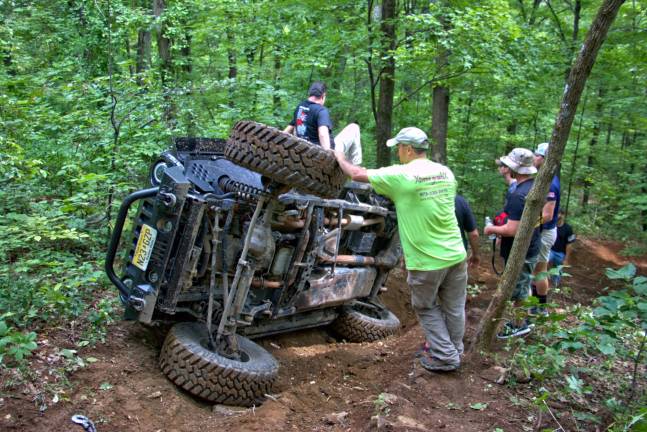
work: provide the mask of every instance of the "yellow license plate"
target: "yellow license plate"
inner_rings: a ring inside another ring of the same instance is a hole
[[[145,271],[148,265],[152,253],[156,238],[157,232],[156,230],[148,225],[143,224],[141,230],[132,261],[135,266],[143,271]]]

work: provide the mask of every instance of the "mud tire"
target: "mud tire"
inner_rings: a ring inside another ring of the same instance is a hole
[[[339,316],[332,324],[333,331],[343,338],[350,342],[373,342],[387,337],[396,333],[400,326],[400,322],[396,315],[379,303],[371,303],[379,309],[376,311],[361,305],[361,303],[350,304],[343,306]]]
[[[169,332],[162,347],[159,364],[163,372],[171,381],[191,394],[215,403],[240,406],[248,406],[259,405],[264,399],[264,394],[269,394],[278,373],[278,364],[272,355],[260,346],[246,338],[238,335],[238,342],[245,361],[232,360],[206,348],[207,332],[204,324],[187,322],[174,325]]]
[[[275,128],[251,121],[239,121],[232,130],[225,149],[225,157],[239,165],[257,172],[279,183],[291,186],[303,192],[320,196],[326,198],[333,198],[337,197],[346,179],[335,158],[333,152],[324,149],[319,146],[281,131]]]

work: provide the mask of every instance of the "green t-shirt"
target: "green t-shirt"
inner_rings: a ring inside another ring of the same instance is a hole
[[[454,198],[456,194],[457,184],[453,174],[449,168],[421,157],[403,165],[396,165],[379,169],[368,170],[368,177],[371,184],[378,193],[388,197],[394,202],[398,221],[398,227],[407,269],[412,270],[437,270],[449,267],[464,260],[466,256],[454,210]]]

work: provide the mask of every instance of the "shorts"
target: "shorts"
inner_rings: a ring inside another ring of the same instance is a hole
[[[546,229],[542,230],[540,235],[541,243],[539,253],[537,257],[537,262],[547,263],[549,261],[550,251],[556,240],[557,234],[557,228],[555,227],[551,229]]]
[[[521,301],[525,300],[529,296],[531,288],[532,272],[533,273],[535,266],[537,262],[537,256],[530,258],[526,258],[514,289],[511,296],[511,301]]]

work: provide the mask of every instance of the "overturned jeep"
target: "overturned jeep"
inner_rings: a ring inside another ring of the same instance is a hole
[[[257,122],[243,121],[236,124],[228,140],[191,138],[175,139],[175,148],[163,153],[150,170],[151,187],[127,195],[120,209],[106,257],[106,274],[118,289],[128,318],[145,323],[174,321],[161,350],[160,367],[170,380],[192,394],[213,402],[248,406],[262,402],[278,375],[278,364],[271,354],[251,340],[262,336],[332,324],[332,329],[347,341],[371,341],[391,335],[399,328],[399,319],[379,302],[378,295],[390,270],[398,263],[401,253],[392,204],[365,184],[347,183],[331,152]],[[132,234],[120,242],[130,207],[137,203],[139,208],[132,223]],[[115,260],[120,250],[124,253],[123,268],[119,276],[115,273]]]

